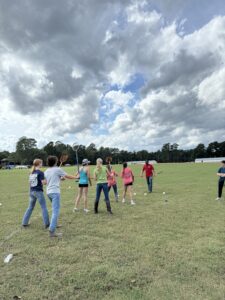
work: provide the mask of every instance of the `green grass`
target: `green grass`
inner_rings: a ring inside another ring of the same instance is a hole
[[[219,166],[215,164],[160,164],[155,167],[162,172],[154,179],[154,192],[145,196],[146,188],[145,178],[139,178],[140,166],[132,167],[136,176],[134,187],[136,206],[132,207],[128,204],[116,203],[113,199],[113,191],[110,192],[113,212],[113,216],[107,215],[105,205],[101,198],[100,214],[94,215],[92,210],[87,216],[82,212],[72,213],[74,196],[77,192],[77,184],[70,180],[62,182],[62,202],[60,218],[63,235],[62,240],[50,240],[47,231],[43,229],[40,208],[38,204],[32,216],[30,229],[20,229],[21,220],[28,204],[28,170],[0,171],[0,201],[2,205],[0,209],[0,300],[12,299],[16,295],[28,300],[33,299],[67,300],[74,299],[167,299],[225,299],[225,234],[224,201],[216,202],[217,182],[216,172]],[[89,190],[89,208],[93,209],[95,185]],[[4,264],[3,259],[9,252],[15,255],[9,264]],[[164,203],[162,194],[165,190],[169,204]],[[119,194],[122,195],[122,182],[118,179]],[[73,168],[67,168],[68,173],[72,173]]]

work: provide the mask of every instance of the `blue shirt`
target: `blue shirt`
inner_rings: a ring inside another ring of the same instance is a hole
[[[225,168],[224,167],[220,167],[222,168],[219,168],[218,173],[222,173],[225,174]],[[224,182],[225,181],[225,177],[219,177],[219,181],[222,182]]]
[[[30,188],[31,191],[43,191],[43,187],[42,180],[44,180],[44,173],[42,171],[38,170],[34,170],[29,176],[29,180]]]
[[[79,178],[80,176],[79,183],[80,184],[88,184],[88,177],[87,172],[84,172],[86,171],[82,168],[79,172]]]

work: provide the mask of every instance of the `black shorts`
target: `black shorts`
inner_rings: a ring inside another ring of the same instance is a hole
[[[80,189],[81,188],[84,187],[88,187],[88,184],[79,184]]]
[[[133,182],[131,182],[124,185],[126,186],[124,187],[131,186],[133,185]]]

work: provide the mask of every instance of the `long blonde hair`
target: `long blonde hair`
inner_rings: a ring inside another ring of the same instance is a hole
[[[102,168],[103,160],[100,158],[99,157],[96,161],[97,169],[99,172]]]
[[[31,170],[31,175],[33,173],[36,168],[37,167],[41,165],[42,165],[43,161],[40,159],[34,159],[33,164]]]

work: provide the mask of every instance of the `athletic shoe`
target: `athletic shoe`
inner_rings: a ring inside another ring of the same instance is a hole
[[[221,200],[221,199],[222,198],[218,197],[215,199],[216,201]]]
[[[87,213],[90,211],[88,209],[84,209],[84,212]]]
[[[125,199],[122,199],[122,203],[125,203]]]
[[[132,199],[131,201],[131,205],[135,205],[136,204]]]
[[[57,233],[49,231],[49,237],[52,238],[61,238],[62,237],[62,233]]]
[[[80,210],[78,208],[74,207],[73,212],[78,212]]]

